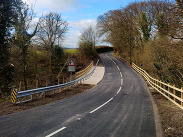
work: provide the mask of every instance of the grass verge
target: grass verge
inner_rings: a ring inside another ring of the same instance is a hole
[[[78,49],[64,49],[64,52],[70,54],[79,54],[79,53]]]
[[[174,104],[167,99],[154,89],[152,88],[150,88],[150,91],[157,105],[160,117],[161,117],[163,132],[164,130],[165,137],[183,137],[183,110],[182,110]]]

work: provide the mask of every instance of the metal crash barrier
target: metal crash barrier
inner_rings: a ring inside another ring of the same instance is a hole
[[[33,99],[32,95],[43,93],[47,92],[48,91],[52,91],[64,88],[65,87],[72,86],[76,84],[78,85],[80,81],[81,84],[82,82],[83,81],[89,78],[93,74],[95,70],[97,65],[98,65],[99,61],[99,59],[96,64],[92,70],[87,74],[75,80],[62,84],[51,86],[45,87],[34,89],[22,91],[13,90],[12,93],[12,95],[11,102],[15,104],[21,103],[29,101]],[[30,98],[27,100],[21,101],[23,100],[18,101],[20,98],[24,98],[22,97],[26,97]]]

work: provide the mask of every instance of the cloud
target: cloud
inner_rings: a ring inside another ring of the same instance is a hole
[[[81,31],[89,26],[91,26],[95,27],[96,25],[96,19],[87,19],[85,20],[80,20],[73,22],[69,22],[69,24],[70,28],[65,40],[63,46],[66,47],[73,48],[77,48],[78,46],[78,42],[80,34],[81,36]]]
[[[73,8],[78,6],[79,4],[78,5],[78,0],[23,0],[23,2],[27,3],[29,5],[35,5],[35,8],[36,12],[52,11],[68,10],[72,10]]]
[[[81,20],[74,22],[69,22],[69,24],[71,27],[78,28],[87,28],[89,26],[93,26],[93,28],[96,24],[96,19],[87,19],[85,20]]]
[[[63,11],[69,11],[71,10],[73,14],[73,11],[74,9],[86,7],[86,5],[83,5],[79,4],[78,0],[22,0],[29,5],[35,5],[34,10],[37,15],[35,19],[34,18],[33,23],[37,22],[39,19],[38,17],[46,14],[50,11],[58,12]],[[81,34],[81,31],[89,26],[95,26],[96,24],[96,19],[83,19],[85,20],[69,21],[68,20],[69,26],[69,30],[67,34],[64,43],[63,41],[63,46],[66,47],[73,48],[77,48],[78,39]]]

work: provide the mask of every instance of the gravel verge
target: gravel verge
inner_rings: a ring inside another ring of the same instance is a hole
[[[77,94],[85,92],[94,87],[94,85],[86,84],[81,84],[77,86],[72,88],[73,87],[64,90],[58,93],[52,94],[47,94],[44,99],[42,96],[42,98],[34,99],[34,101],[26,102],[27,103],[22,103],[17,105],[13,105],[10,101],[1,102],[0,105],[0,116],[10,114],[17,112],[18,112],[29,109],[43,105],[51,103],[64,98],[68,98]]]

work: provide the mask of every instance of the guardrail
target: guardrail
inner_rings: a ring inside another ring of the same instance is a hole
[[[95,70],[97,65],[98,65],[99,60],[98,60],[95,66],[92,71],[84,76],[81,77],[77,79],[70,82],[69,82],[62,84],[51,86],[45,87],[34,89],[22,91],[18,91],[17,90],[16,95],[15,97],[12,91],[12,98],[14,98],[14,101],[11,102],[15,104],[26,102],[29,101],[33,99],[32,96],[33,95],[48,92],[46,91],[51,91],[61,89],[68,86],[72,86],[76,84],[79,84],[79,82],[82,83],[82,81],[86,80],[93,74]],[[18,102],[17,103],[18,99],[25,97],[28,97],[26,96],[30,96],[30,99],[28,100],[22,101],[22,100]]]
[[[175,87],[175,85],[173,86],[169,84],[163,82],[157,79],[153,78],[144,70],[139,67],[133,63],[132,62],[132,67],[145,78],[150,85],[155,89],[169,100],[182,109],[183,109],[183,88],[180,89]]]
[[[94,65],[94,64],[93,60],[86,68],[80,71],[76,72],[76,79],[81,77],[85,75],[91,70]]]

